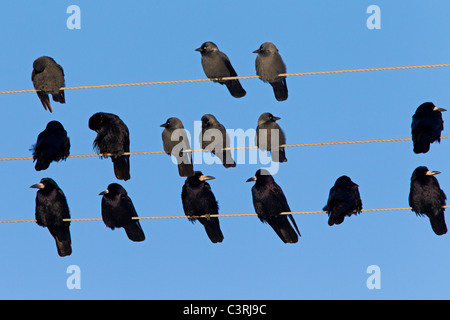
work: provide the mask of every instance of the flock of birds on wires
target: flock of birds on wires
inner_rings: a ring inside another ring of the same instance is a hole
[[[219,222],[217,201],[207,181],[215,178],[194,170],[191,157],[189,140],[180,119],[171,116],[162,126],[162,139],[164,152],[176,159],[179,175],[186,178],[181,195],[183,209],[190,222],[199,221],[203,226],[211,243],[221,243],[224,238]],[[246,182],[255,182],[251,190],[254,208],[259,219],[270,226],[284,243],[297,243],[300,233],[282,189],[268,170],[260,169]],[[64,193],[52,178],[45,178],[30,187],[37,189],[35,213],[36,223],[47,228],[55,240],[59,256],[69,256],[72,252],[69,209]],[[126,124],[115,114],[99,112],[91,116],[88,123],[89,128],[97,133],[92,146],[102,158],[111,158],[116,179],[125,181],[130,179],[130,165],[129,134]],[[444,235],[447,231],[444,215],[446,197],[435,176],[438,172],[421,165],[412,173],[409,199],[409,203],[416,215],[425,215],[429,218],[433,231],[438,235]],[[145,236],[132,201],[123,187],[117,183],[111,183],[101,194],[101,217],[106,226],[112,229],[123,228],[131,241],[144,241]],[[41,56],[33,62],[32,82],[44,109],[53,112],[49,96],[56,102],[65,103],[64,87],[65,83],[63,68],[51,57]],[[36,171],[46,170],[52,162],[64,160],[70,155],[70,140],[62,124],[57,121],[50,121],[38,137],[32,148]],[[247,94],[238,79],[225,79],[238,76],[228,57],[212,42],[205,42],[197,50],[201,55],[201,63],[206,76],[213,81],[225,86],[233,97],[242,98]],[[329,196],[323,211],[329,215],[328,222],[330,226],[341,224],[345,218],[362,212],[362,203],[357,184],[344,175],[337,179],[329,192]],[[286,77],[286,67],[274,43],[266,42],[253,52],[257,54],[255,63],[256,73],[261,80],[270,84],[277,101],[285,101],[288,97]],[[419,106],[412,118],[412,129],[413,153],[428,153],[431,143],[439,142],[443,128],[442,110],[429,101]],[[234,168],[236,164],[229,149],[229,140],[224,126],[211,113],[201,117],[202,129],[200,140],[203,151],[211,153],[220,160],[225,168]],[[282,163],[287,161],[285,149],[285,134],[276,121],[281,119],[269,113],[264,113],[258,118],[255,141],[257,148],[270,152],[272,160]]]

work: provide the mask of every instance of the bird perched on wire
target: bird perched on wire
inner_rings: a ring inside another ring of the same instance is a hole
[[[31,78],[35,89],[37,90],[37,94],[45,110],[53,112],[48,95],[51,94],[54,102],[65,103],[65,95],[64,90],[59,90],[65,86],[65,81],[63,68],[58,64],[57,64],[53,58],[47,56],[43,56],[36,59],[33,63],[33,69]]]
[[[204,227],[207,234],[212,243],[219,243],[223,241],[224,237],[221,230],[218,217],[195,218],[196,216],[209,215],[218,215],[218,204],[209,184],[209,183],[205,181],[213,179],[215,177],[203,175],[201,171],[196,171],[194,175],[186,179],[182,189],[182,203],[184,211],[190,222],[194,222],[198,220]]]
[[[279,74],[286,74],[286,66],[281,57],[277,48],[273,43],[269,42],[264,42],[260,47],[260,48],[252,52],[258,54],[255,62],[256,72],[260,79],[265,82],[269,82],[273,89],[276,100],[281,101],[285,101],[288,97],[288,92],[286,80],[286,76],[279,76]]]
[[[350,217],[351,215],[360,213],[362,209],[362,203],[358,187],[348,176],[343,175],[337,179],[334,185],[330,190],[327,203],[323,210],[326,211],[329,217],[328,224],[331,226],[341,224],[346,216]]]
[[[263,223],[268,223],[284,243],[298,243],[298,236],[301,236],[295,221],[291,214],[280,214],[284,212],[291,212],[291,211],[286,198],[280,186],[275,181],[272,175],[266,169],[259,169],[254,176],[248,179],[247,182],[256,181],[252,188],[252,194],[253,204],[258,217]],[[288,222],[288,216],[291,221],[292,225]]]
[[[225,168],[236,167],[236,164],[233,158],[230,150],[221,150],[224,148],[229,148],[229,137],[224,126],[211,114],[206,114],[201,117],[202,125],[202,131],[200,137],[200,144],[205,152],[210,152],[218,157],[222,163]]]
[[[429,170],[426,166],[419,166],[414,171],[412,175],[411,180],[409,199],[409,204],[414,212],[419,216],[426,215],[430,221],[432,229],[436,235],[442,235],[447,233],[447,229],[444,214],[445,208],[442,207],[446,205],[446,196],[443,190],[441,189],[438,181],[434,175],[438,174],[441,172]]]
[[[115,183],[110,183],[106,190],[98,195],[102,195],[101,208],[102,219],[106,226],[113,230],[116,228],[124,228],[127,236],[130,240],[137,242],[144,241],[145,236],[138,219],[131,219],[138,216],[132,201],[128,195],[126,190],[119,184]]]
[[[237,74],[232,65],[227,55],[222,52],[218,49],[217,45],[209,41],[204,43],[200,47],[194,50],[201,52],[201,61],[203,69],[207,77],[210,78],[237,77]],[[221,84],[225,84],[229,91],[232,96],[236,98],[240,98],[246,95],[246,92],[243,88],[238,79],[233,80],[213,80]]]
[[[180,176],[185,177],[193,176],[194,173],[191,154],[188,152],[183,152],[183,150],[190,150],[190,145],[188,137],[181,120],[175,117],[170,117],[165,123],[159,126],[164,128],[162,135],[163,147],[166,154],[174,156],[177,162],[178,170]]]
[[[40,182],[29,187],[39,189],[36,196],[35,217],[38,225],[47,228],[54,239],[56,243],[58,255],[62,257],[70,255],[72,252],[70,230],[70,221],[63,221],[63,219],[70,219],[69,209],[65,195],[54,180],[50,178],[43,178]]]
[[[50,121],[47,125],[44,131],[39,134],[37,138],[37,142],[32,146],[33,154],[33,162],[36,161],[35,170],[37,171],[46,170],[52,161],[58,162],[61,160],[66,160],[70,153],[70,140],[67,135],[66,131],[61,123],[57,121]]]
[[[286,138],[284,132],[276,121],[281,119],[279,117],[275,117],[270,113],[267,112],[260,115],[257,124],[255,140],[256,145],[259,149],[264,150],[270,151],[272,160],[276,162],[287,162],[287,160],[284,147],[279,147],[286,144]]]
[[[427,153],[430,148],[430,144],[434,142],[440,142],[441,133],[444,129],[442,116],[442,112],[446,111],[446,109],[436,107],[433,103],[427,102],[422,104],[417,108],[415,113],[412,118],[411,128],[412,132],[413,150],[415,154],[422,153]]]
[[[102,154],[111,154],[112,161],[115,175],[118,180],[130,180],[130,155],[123,155],[123,153],[128,153],[130,150],[130,141],[128,128],[122,120],[117,115],[103,112],[98,112],[91,116],[88,124],[89,128],[98,133],[93,143],[94,150],[101,154],[103,159],[108,157]]]

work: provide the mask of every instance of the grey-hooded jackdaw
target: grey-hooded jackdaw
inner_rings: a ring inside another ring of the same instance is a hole
[[[224,126],[211,114],[206,114],[201,117],[202,125],[202,131],[200,137],[200,143],[205,152],[210,152],[215,155],[220,159],[222,163],[225,168],[236,167],[236,163],[234,161],[230,150],[222,150],[223,148],[227,148],[230,146],[229,141],[229,137]]]
[[[218,49],[217,45],[209,41],[204,43],[200,47],[194,50],[201,52],[201,61],[203,69],[207,77],[210,78],[237,77],[237,74],[232,65],[227,55],[222,52]],[[230,93],[233,97],[238,98],[245,96],[246,92],[243,88],[238,79],[233,80],[221,80],[215,81],[221,84],[225,84],[228,89]]]
[[[270,42],[266,42],[259,46],[261,47],[253,52],[258,54],[255,62],[256,72],[260,79],[265,82],[269,82],[273,88],[274,94],[278,101],[285,101],[288,97],[288,92],[286,80],[286,76],[279,76],[279,74],[286,74],[286,66],[281,57],[276,46]]]
[[[190,150],[190,145],[188,137],[181,120],[175,117],[170,117],[165,123],[160,126],[164,128],[162,135],[163,147],[166,154],[176,157],[179,174],[180,176],[185,177],[193,176],[194,173],[191,154],[188,152],[183,152],[183,150]]]
[[[276,121],[280,119],[279,117],[275,117],[270,113],[266,112],[266,113],[261,114],[258,120],[256,131],[256,135],[255,140],[256,146],[262,150],[266,150],[271,152],[271,156],[273,161],[278,162],[286,162],[287,160],[285,153],[285,148],[279,146],[286,144],[286,140],[285,135],[283,131]]]
[[[36,59],[33,63],[33,69],[31,78],[35,89],[37,90],[37,94],[45,110],[53,112],[48,95],[51,94],[54,101],[62,103],[65,103],[65,95],[64,90],[59,90],[65,86],[64,72],[62,67],[58,64],[57,64],[53,58],[47,56],[43,56]]]

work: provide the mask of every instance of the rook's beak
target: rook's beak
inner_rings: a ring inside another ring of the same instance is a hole
[[[205,181],[215,179],[215,177],[205,175],[201,175],[199,178],[200,181]]]
[[[436,107],[432,110],[437,111],[438,111],[442,112],[447,111],[447,110],[443,108]]]
[[[246,182],[250,182],[255,181],[257,180],[256,176],[254,176],[246,180]]]
[[[100,195],[104,195],[109,193],[109,190],[107,189],[98,194]]]
[[[439,174],[442,172],[436,171],[430,171],[430,170],[426,172],[426,175],[432,175],[430,176]]]
[[[39,184],[35,184],[31,186],[30,187],[30,188],[34,188],[41,189],[45,188],[45,185],[42,183],[37,183]]]

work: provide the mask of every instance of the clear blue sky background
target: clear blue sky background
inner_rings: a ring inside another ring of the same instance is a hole
[[[100,221],[71,223],[73,255],[60,259],[49,232],[33,223],[0,224],[0,299],[445,299],[449,299],[450,235],[438,237],[432,232],[429,221],[409,211],[366,213],[346,219],[342,225],[329,227],[326,214],[294,215],[303,237],[294,245],[284,245],[268,225],[262,224],[256,216],[219,219],[226,240],[220,244],[211,244],[200,223],[192,224],[185,219],[141,220],[147,239],[141,243],[130,242],[122,229],[110,230]],[[32,61],[42,55],[52,56],[65,69],[67,86],[205,78],[196,48],[206,41],[213,41],[227,54],[239,75],[254,75],[255,50],[266,40],[276,44],[290,72],[445,63],[450,63],[450,45],[448,40],[450,4],[446,1],[361,1],[247,1],[36,1],[4,2],[0,15],[2,46],[0,53],[0,90],[31,89]],[[54,113],[45,112],[35,93],[7,94],[0,96],[2,111],[0,130],[1,157],[28,156],[37,136],[51,119],[62,122],[72,141],[71,155],[91,153],[94,134],[87,126],[89,117],[99,111],[115,113],[130,127],[131,151],[162,151],[160,124],[173,115],[180,118],[189,131],[205,112],[214,114],[228,129],[254,129],[260,113],[269,112],[279,117],[289,143],[299,143],[410,137],[411,116],[419,105],[427,100],[450,110],[449,82],[450,68],[423,69],[296,77],[288,77],[289,99],[282,103],[275,101],[271,87],[258,79],[241,80],[248,94],[239,100],[231,97],[225,87],[211,82],[66,91],[66,105],[53,103]],[[407,207],[411,173],[420,164],[443,173],[437,177],[443,189],[450,195],[449,145],[446,138],[426,155],[414,155],[411,142],[294,148],[287,149],[288,160],[274,177],[283,190],[293,211],[321,210],[336,179],[345,173],[359,184],[364,208]],[[32,160],[2,162],[1,219],[34,219],[36,190],[28,187],[46,176],[55,179],[66,195],[73,218],[100,217],[101,192],[113,181],[125,186],[140,216],[182,215],[181,189],[184,182],[167,155],[132,155],[130,181],[116,181],[109,158],[69,158],[66,162],[54,163],[45,172],[35,172]],[[261,165],[243,164],[229,170],[219,165],[199,164],[195,168],[217,178],[209,183],[220,204],[220,213],[252,213],[251,184],[245,182]],[[66,8],[73,3],[81,7],[81,30],[68,30]],[[381,7],[381,30],[368,30],[366,8],[373,3]],[[377,264],[381,271],[381,290],[368,290],[366,267]],[[66,268],[73,264],[81,268],[81,289],[68,290]]]

